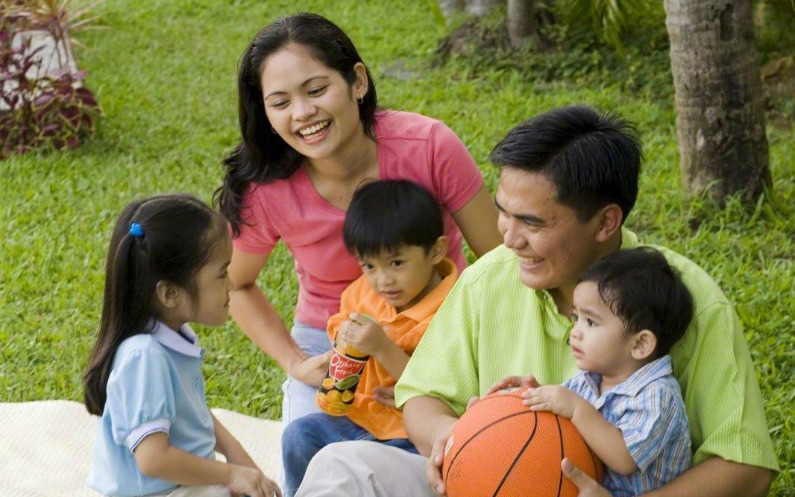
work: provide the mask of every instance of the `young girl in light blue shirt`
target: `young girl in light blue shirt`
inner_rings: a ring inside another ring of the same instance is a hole
[[[162,195],[132,202],[122,212],[112,234],[107,263],[103,309],[97,337],[84,378],[84,401],[89,413],[100,416],[88,486],[107,496],[181,496],[224,497],[246,495],[253,497],[282,496],[278,486],[263,474],[237,440],[216,419],[207,407],[201,366],[204,352],[187,322],[220,327],[228,315],[228,267],[232,249],[227,220],[198,199],[188,195]],[[216,451],[226,456],[226,463],[215,460]]]

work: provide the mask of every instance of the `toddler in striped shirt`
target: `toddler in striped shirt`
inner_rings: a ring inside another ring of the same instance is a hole
[[[597,261],[581,277],[573,295],[573,327],[570,332],[570,345],[578,372],[561,385],[536,386],[523,393],[524,403],[534,410],[551,411],[572,421],[595,454],[604,462],[608,470],[603,485],[616,497],[640,495],[663,485],[690,467],[692,458],[688,422],[680,388],[672,373],[670,349],[684,334],[693,316],[692,296],[676,271],[658,250],[647,247],[631,250],[620,250]],[[509,377],[495,385],[494,390],[534,381],[529,378]]]

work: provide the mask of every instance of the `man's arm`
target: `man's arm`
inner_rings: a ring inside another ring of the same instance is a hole
[[[445,491],[441,473],[444,449],[457,418],[453,412],[442,400],[427,396],[418,396],[408,400],[403,409],[403,419],[406,430],[411,440],[422,455],[428,456],[426,467],[426,475],[429,485],[440,495],[444,495]]]
[[[767,495],[772,479],[772,471],[765,468],[731,462],[713,456],[687,471],[657,490],[644,494],[647,497],[763,497]],[[587,475],[564,459],[562,467],[565,476],[571,480],[580,490],[578,497],[611,497],[609,492]]]

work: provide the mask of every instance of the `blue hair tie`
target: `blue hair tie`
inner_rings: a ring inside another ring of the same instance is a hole
[[[136,222],[132,222],[130,226],[129,234],[134,237],[139,238],[143,238],[144,236],[144,232],[140,224]]]

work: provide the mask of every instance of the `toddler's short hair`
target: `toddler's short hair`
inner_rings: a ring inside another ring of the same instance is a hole
[[[657,344],[653,358],[658,358],[669,353],[671,348],[684,334],[693,316],[693,300],[689,291],[681,279],[677,270],[671,266],[660,252],[650,247],[641,247],[636,249],[620,250],[602,258],[590,266],[580,278],[580,282],[597,282],[600,297],[625,324],[627,333],[633,334],[645,329],[652,331],[657,336]]]

